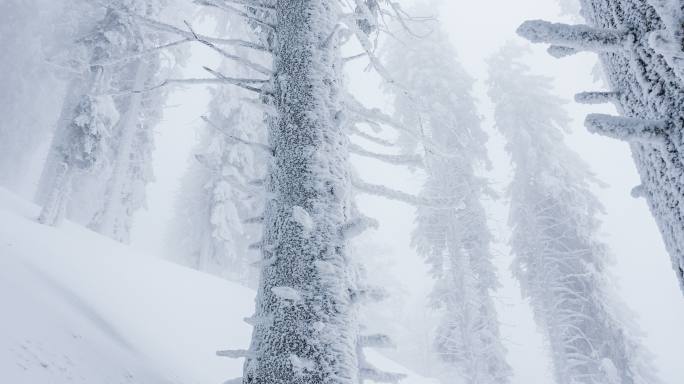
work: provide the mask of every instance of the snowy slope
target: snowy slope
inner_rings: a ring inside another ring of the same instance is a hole
[[[215,350],[248,347],[251,328],[241,320],[253,311],[253,291],[211,276],[138,254],[129,248],[68,222],[57,229],[35,224],[38,208],[0,189],[0,383],[31,384],[96,383],[100,384],[129,383],[153,384],[162,383],[220,383],[241,374],[241,361],[216,357]],[[383,369],[409,373],[404,384],[420,384],[433,382],[412,374],[376,353],[368,351],[369,359]]]

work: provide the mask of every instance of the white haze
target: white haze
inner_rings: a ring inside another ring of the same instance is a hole
[[[646,346],[654,355],[663,380],[668,383],[682,382],[680,349],[684,342],[684,306],[660,235],[644,201],[632,198],[629,192],[639,181],[627,144],[587,133],[582,124],[585,115],[606,107],[584,106],[569,102],[576,92],[602,89],[602,84],[594,82],[591,73],[596,59],[590,54],[581,54],[561,60],[550,58],[541,47],[531,47],[530,66],[534,72],[552,77],[559,96],[569,100],[567,108],[574,120],[573,131],[567,143],[588,162],[596,174],[608,186],[594,190],[607,210],[603,219],[603,237],[610,247],[616,261],[611,271],[619,284],[619,294],[638,316],[636,321],[644,332]],[[512,260],[506,242],[508,237],[505,189],[511,173],[511,168],[500,137],[492,128],[491,106],[485,95],[486,59],[508,39],[524,44],[513,32],[525,19],[570,20],[559,16],[560,10],[553,0],[490,0],[478,2],[444,1],[438,13],[459,53],[459,58],[471,76],[477,79],[476,93],[484,128],[490,136],[488,145],[493,166],[489,176],[495,189],[503,195],[499,200],[486,202],[495,239],[496,262],[503,287],[497,293],[497,304],[510,363],[514,369],[514,383],[548,383],[551,376],[542,339],[535,327],[529,307],[520,297],[519,288],[507,269]],[[167,223],[173,218],[174,200],[180,178],[186,169],[206,105],[209,100],[208,92],[200,87],[175,90],[169,98],[163,121],[156,129],[155,173],[156,181],[149,186],[148,210],[137,215],[132,242],[134,247],[163,258]],[[364,244],[378,252],[358,255],[366,259],[376,258],[386,276],[379,277],[402,285],[397,298],[404,303],[400,313],[406,329],[399,332],[399,351],[393,355],[400,360],[428,345],[418,346],[420,333],[413,338],[400,334],[421,323],[431,282],[423,263],[409,247],[414,209],[408,206],[374,197],[361,196],[360,204],[367,214],[380,220],[381,228],[364,237]],[[422,182],[420,174],[366,160],[355,159],[355,165],[362,175],[406,191],[416,191]],[[363,64],[358,63],[349,70],[355,74],[350,86],[371,105],[388,106],[379,90],[379,81],[374,74],[363,72]],[[192,49],[192,58],[185,71],[185,75],[199,74],[201,65],[217,63],[218,59],[201,49]]]

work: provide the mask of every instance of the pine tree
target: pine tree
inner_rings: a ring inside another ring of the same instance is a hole
[[[601,383],[642,384],[659,382],[634,330],[624,323],[622,304],[613,296],[607,277],[608,249],[597,237],[600,223],[596,217],[603,207],[589,189],[590,185],[597,182],[581,159],[562,142],[570,120],[562,107],[563,101],[553,95],[549,78],[532,75],[520,59],[522,48],[509,45],[490,60],[489,94],[495,104],[496,126],[506,139],[506,146],[515,168],[510,190],[511,204],[509,222],[512,229],[511,248],[515,258],[513,270],[532,306],[536,321],[546,336],[552,356],[553,366],[557,384],[597,384]]]
[[[553,44],[548,50],[558,56],[565,56],[580,51],[592,51],[598,53],[610,90],[578,94],[576,100],[582,103],[614,103],[622,117],[596,114],[588,115],[586,122],[587,128],[592,132],[627,141],[630,147],[643,184],[634,189],[633,196],[645,197],[660,229],[682,289],[684,289],[684,206],[680,204],[684,179],[684,168],[680,151],[684,124],[684,66],[682,49],[684,10],[680,1],[672,0],[581,0],[581,13],[588,25],[570,25],[537,20],[524,22],[517,32],[531,41]]]
[[[420,194],[427,198],[458,195],[462,200],[462,207],[419,207],[417,211],[417,225],[413,235],[413,245],[430,266],[435,285],[431,300],[440,311],[441,320],[435,336],[435,350],[446,369],[442,374],[446,383],[460,375],[466,384],[505,383],[509,381],[511,370],[505,360],[505,352],[500,339],[496,312],[491,295],[498,285],[490,250],[491,235],[487,226],[482,200],[488,189],[486,181],[475,174],[488,163],[485,146],[487,137],[480,127],[480,121],[472,94],[473,81],[457,61],[456,53],[437,22],[419,24],[412,29],[417,37],[406,32],[397,35],[398,39],[388,43],[386,59],[388,71],[407,88],[408,93],[394,92],[395,116],[407,126],[421,127],[424,136],[439,152],[426,147],[426,181]],[[424,5],[410,12],[417,15],[428,14]]]
[[[156,42],[152,35],[144,33],[135,15],[147,15],[159,13],[163,3],[155,0],[135,1],[120,1],[109,3],[103,11],[105,16],[78,42],[78,46],[70,52],[72,64],[82,73],[72,83],[64,102],[61,117],[54,135],[51,149],[46,162],[36,198],[44,207],[39,220],[44,223],[57,224],[65,214],[79,222],[88,223],[94,229],[119,241],[127,242],[133,213],[144,204],[144,186],[151,178],[149,162],[153,145],[151,127],[159,118],[162,96],[130,91],[146,88],[159,72],[160,58],[156,52],[146,52],[147,46]]]
[[[252,264],[256,262],[256,252],[248,248],[258,245],[262,229],[264,198],[261,186],[267,160],[270,155],[264,146],[266,129],[262,112],[252,106],[251,95],[248,91],[234,87],[223,87],[212,90],[212,99],[201,141],[189,169],[184,178],[177,204],[175,224],[170,235],[168,254],[176,262],[250,286],[256,286],[256,269]],[[249,26],[237,16],[223,15],[219,20],[219,34],[229,33],[233,37],[254,38]],[[220,71],[235,73],[241,77],[250,76],[250,71],[225,59]],[[263,62],[264,54],[242,48],[237,50],[240,56],[255,62]]]

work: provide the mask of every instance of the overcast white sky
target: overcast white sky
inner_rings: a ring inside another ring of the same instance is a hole
[[[666,383],[684,382],[684,374],[681,369],[681,347],[684,343],[684,304],[658,231],[644,201],[631,198],[629,192],[639,181],[627,144],[588,134],[581,124],[586,113],[600,111],[596,106],[588,107],[569,103],[567,107],[575,121],[568,144],[590,164],[593,170],[608,186],[594,190],[606,208],[602,235],[615,256],[616,264],[612,271],[619,281],[619,295],[638,316],[635,320],[646,334],[646,345],[655,355],[657,365]],[[562,21],[555,0],[485,0],[481,1],[445,1],[439,15],[459,53],[461,61],[472,76],[478,80],[477,90],[480,112],[485,118],[483,125],[490,135],[489,148],[494,167],[490,175],[495,187],[503,192],[511,171],[500,137],[492,130],[491,107],[485,96],[483,82],[486,77],[485,59],[507,40],[518,40],[513,31],[525,19],[541,18]],[[149,211],[139,214],[134,231],[133,245],[153,255],[162,255],[166,224],[173,218],[174,194],[187,163],[208,97],[206,90],[196,88],[177,91],[171,96],[162,124],[158,127],[155,160],[157,180],[149,189]],[[505,242],[508,235],[506,201],[488,202],[492,229],[497,239],[496,258],[503,287],[497,294],[502,328],[509,351],[509,360],[515,371],[515,383],[550,383],[548,372],[540,367],[547,364],[540,336],[536,331],[528,308],[519,296],[519,288],[507,270],[511,260]],[[371,235],[374,243],[384,245],[396,265],[390,270],[410,291],[413,304],[429,290],[430,282],[425,273],[425,267],[408,246],[413,218],[413,208],[375,198],[361,197],[360,204],[367,212],[381,220],[382,229]],[[570,101],[576,92],[599,89],[603,86],[592,81],[591,71],[596,58],[586,53],[558,61],[544,54],[545,47],[534,47],[529,63],[534,71],[554,78],[558,94]],[[421,175],[363,160],[361,175],[410,191],[420,186]],[[386,102],[378,93],[377,80],[373,75],[353,70],[350,87],[373,104],[382,105]],[[217,58],[199,49],[193,49],[194,58],[186,71],[188,76],[199,70],[197,64],[215,63]]]

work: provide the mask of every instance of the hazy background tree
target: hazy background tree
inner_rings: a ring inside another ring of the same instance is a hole
[[[71,64],[78,74],[71,82],[63,103],[61,116],[57,124],[36,196],[37,201],[45,206],[40,218],[43,223],[55,224],[65,215],[119,241],[128,241],[133,212],[144,205],[144,187],[151,178],[149,162],[153,136],[150,130],[159,118],[163,102],[162,93],[143,93],[139,91],[151,86],[161,72],[161,59],[154,47],[160,43],[156,35],[145,32],[138,17],[159,15],[165,2],[154,0],[119,1],[95,9],[101,20],[62,54],[64,65]]]
[[[520,282],[524,295],[530,300],[536,320],[546,337],[552,357],[556,381],[560,384],[634,383],[642,384],[659,382],[647,352],[641,347],[638,330],[627,323],[628,315],[620,302],[615,298],[606,273],[606,266],[610,261],[608,248],[596,237],[601,224],[596,217],[603,208],[588,187],[597,181],[580,158],[564,144],[563,139],[570,121],[563,107],[564,101],[552,93],[550,79],[530,73],[529,68],[520,60],[526,48],[510,44],[490,60],[489,94],[494,102],[496,126],[506,139],[506,148],[516,169],[509,190],[511,202],[509,224],[512,229],[511,248],[514,255],[513,272]]]
[[[265,167],[270,155],[265,149],[266,135],[266,125],[262,110],[250,92],[233,86],[224,86],[212,90],[212,99],[198,145],[182,183],[181,190],[177,197],[176,217],[169,236],[168,247],[169,258],[179,263],[253,287],[257,286],[258,249],[249,249],[260,241],[262,229],[264,203],[263,182]],[[253,32],[247,23],[238,16],[219,12],[217,34],[254,40]],[[239,77],[248,77],[251,71],[226,58],[219,69],[225,73],[234,73]],[[245,48],[239,48],[235,51],[240,57],[267,65],[264,54]]]
[[[525,22],[517,32],[533,42],[551,43],[549,52],[558,57],[570,55],[580,51],[598,52],[608,83],[608,90],[577,94],[577,102],[592,104],[614,103],[621,117],[593,113],[586,118],[586,126],[592,132],[629,142],[642,183],[633,190],[634,197],[645,197],[661,231],[682,289],[684,289],[684,210],[681,200],[684,176],[683,156],[680,152],[682,141],[684,90],[684,73],[682,45],[682,23],[684,12],[680,1],[670,0],[581,0],[581,13],[588,25],[570,25],[537,20]]]
[[[460,376],[464,383],[508,383],[512,371],[506,362],[492,295],[498,284],[490,248],[491,237],[482,200],[491,192],[486,180],[479,176],[488,163],[485,145],[488,136],[480,128],[480,118],[472,95],[473,81],[457,60],[457,55],[438,21],[431,20],[411,24],[411,31],[403,30],[387,42],[385,59],[389,73],[407,88],[406,93],[395,87],[387,87],[394,96],[395,117],[407,126],[416,128],[414,138],[404,134],[402,141],[406,151],[424,153],[427,178],[421,192],[422,196],[429,198],[453,196],[463,200],[459,207],[421,207],[417,208],[416,227],[413,234],[413,245],[430,266],[435,285],[430,300],[441,317],[434,335],[434,352],[441,363],[437,373],[445,384]],[[408,12],[420,16],[431,15],[432,2],[419,4]],[[415,138],[423,136],[424,144]]]

